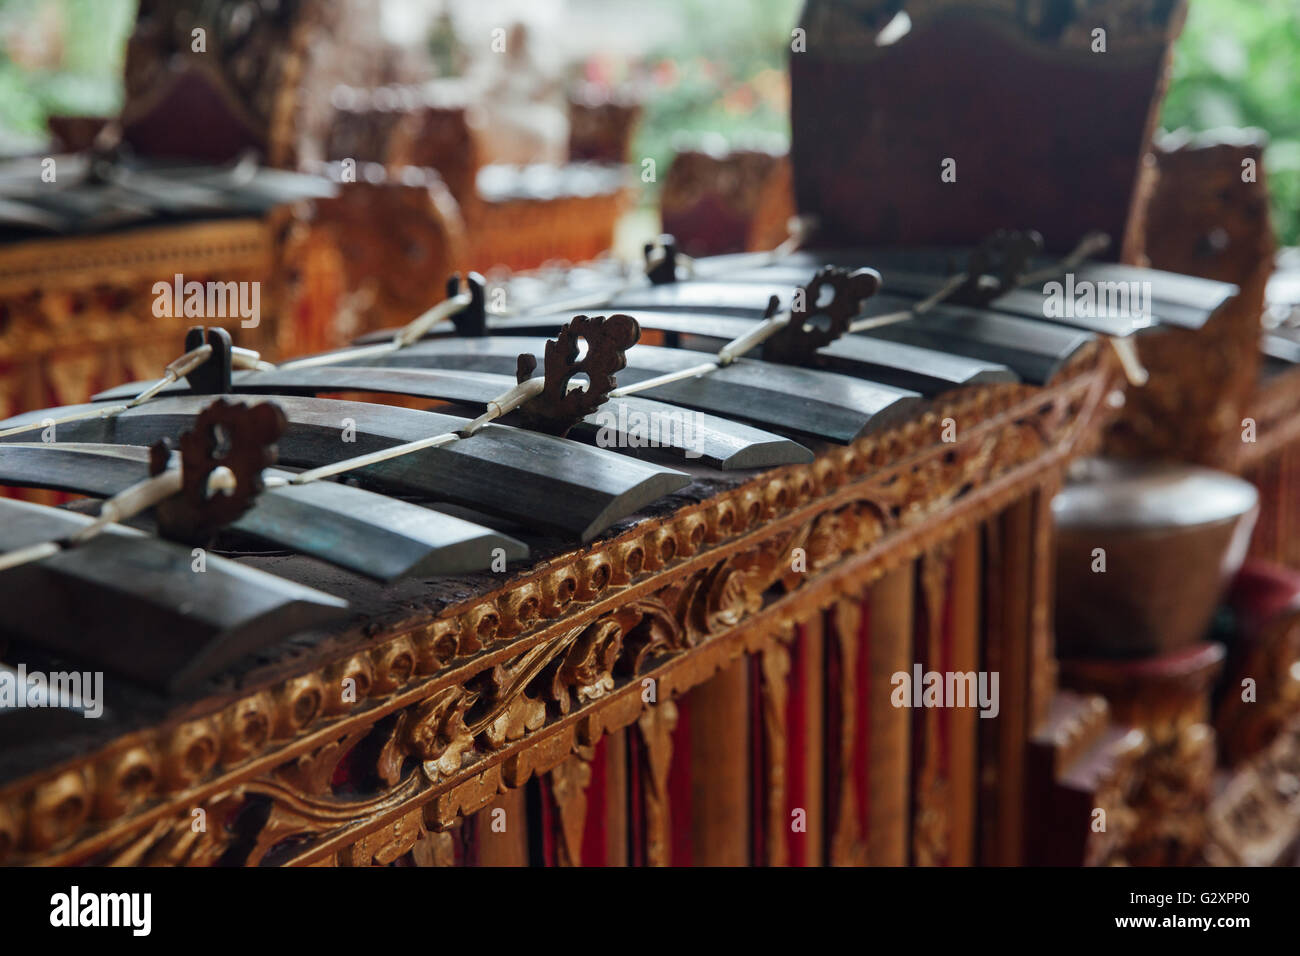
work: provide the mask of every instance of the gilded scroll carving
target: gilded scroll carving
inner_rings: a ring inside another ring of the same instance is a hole
[[[951,822],[948,814],[949,782],[941,771],[942,758],[939,723],[941,711],[927,708],[921,712],[922,732],[920,764],[917,771],[915,820],[913,838],[913,856],[919,866],[942,865],[948,858]],[[921,593],[925,612],[923,639],[926,668],[936,669],[943,658],[943,619],[949,581],[952,552],[950,542],[925,553],[920,564]]]
[[[637,724],[644,745],[644,797],[646,862],[652,866],[665,866],[670,864],[670,816],[668,796],[668,777],[672,754],[672,734],[678,719],[677,707],[672,700],[666,700],[645,709]]]
[[[479,699],[469,717],[471,733],[491,749],[501,749],[506,744],[543,725],[546,718],[546,704],[527,694],[527,687],[542,671],[557,649],[567,647],[576,635],[572,630],[545,644],[535,647],[510,664],[495,666],[474,681],[473,691]]]
[[[112,866],[209,866],[217,864],[228,847],[229,835],[227,828],[244,802],[241,794],[226,793],[205,802],[200,816],[190,811],[160,820],[152,826],[111,848],[98,862]]]
[[[766,795],[767,819],[763,822],[766,828],[767,866],[788,866],[787,832],[789,824],[787,814],[787,777],[788,743],[786,736],[787,709],[789,698],[788,678],[791,667],[790,653],[786,645],[778,643],[765,647],[760,655],[762,703],[762,722],[766,752]]]
[[[660,656],[684,649],[684,630],[667,605],[656,597],[634,602],[615,612],[625,629],[622,654],[616,664],[621,673],[636,674],[645,670],[651,661]]]
[[[402,714],[402,736],[411,753],[421,760],[424,772],[431,780],[437,780],[453,774],[460,769],[463,759],[473,745],[473,736],[465,722],[467,709],[476,701],[476,696],[459,687],[450,687],[441,691]]]
[[[573,755],[550,772],[551,792],[554,799],[559,820],[557,830],[558,841],[557,862],[562,866],[579,866],[582,858],[582,845],[587,809],[586,791],[591,782],[592,773],[588,755]]]
[[[598,699],[614,689],[613,669],[621,651],[624,628],[618,619],[608,619],[593,624],[584,629],[563,655],[558,655],[554,663],[549,669],[551,676],[547,683],[550,698],[558,703],[561,712],[567,713],[574,704],[581,705]]]

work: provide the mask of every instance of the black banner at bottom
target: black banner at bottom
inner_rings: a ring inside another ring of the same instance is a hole
[[[397,868],[277,870],[60,869],[0,870],[0,921],[8,943],[38,936],[96,938],[128,946],[144,939],[221,946],[257,942],[258,946],[363,943],[371,947],[397,943],[410,933],[444,947],[463,935],[477,945],[519,945],[523,933],[558,942],[569,934],[574,945],[604,945],[646,932],[662,942],[717,938],[731,946],[750,936],[763,943],[775,924],[811,934],[809,942],[829,945],[835,934],[865,941],[912,937],[926,944],[960,940],[1020,943],[1098,938],[1182,941],[1190,934],[1228,943],[1254,931],[1285,932],[1295,923],[1295,874],[1284,870],[1211,869],[757,870],[417,870]]]

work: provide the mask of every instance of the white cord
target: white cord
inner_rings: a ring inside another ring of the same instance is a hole
[[[266,479],[267,486],[281,486],[285,484],[301,485],[400,457],[429,448],[441,447],[471,436],[493,421],[507,414],[533,398],[543,390],[545,383],[543,378],[533,378],[519,384],[487,403],[485,412],[458,431],[445,433],[401,444],[365,455],[346,459],[299,473],[288,479]]]
[[[848,330],[850,334],[902,322],[923,314],[945,300],[964,284],[968,277],[967,272],[950,277],[941,288],[909,309],[877,316],[862,318],[850,324]]]
[[[0,572],[53,556],[68,548],[79,546],[101,534],[109,525],[127,520],[179,492],[182,485],[182,474],[180,468],[170,468],[160,474],[132,485],[103,502],[98,516],[67,539],[66,544],[55,542],[41,542],[0,555]]]
[[[186,353],[166,366],[164,376],[145,389],[130,401],[124,404],[96,407],[87,411],[71,414],[55,419],[46,419],[0,430],[0,438],[75,421],[97,418],[108,418],[145,403],[157,395],[160,391],[196,369],[212,355],[212,345],[206,344]]]
[[[335,364],[341,360],[391,354],[419,341],[433,326],[467,308],[473,300],[470,293],[462,292],[439,303],[398,330],[391,341],[312,356],[286,362],[277,367],[284,369],[304,368]]]
[[[612,390],[609,394],[612,398],[623,397],[645,391],[678,381],[699,376],[730,365],[745,354],[757,347],[790,322],[793,314],[788,310],[765,319],[743,335],[724,345],[713,360],[683,369],[671,372]]]

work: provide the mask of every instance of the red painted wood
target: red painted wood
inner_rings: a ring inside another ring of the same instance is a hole
[[[590,762],[591,780],[586,793],[587,801],[581,859],[582,866],[606,866],[609,859],[607,821],[607,796],[609,787],[607,755],[608,751],[607,738],[602,736],[596,745]]]
[[[677,699],[678,720],[673,736],[673,748],[668,779],[668,791],[670,810],[671,840],[671,866],[691,866],[693,858],[691,839],[692,829],[691,806],[692,799],[691,762],[691,712],[689,696]],[[637,789],[629,783],[631,790]]]
[[[860,604],[860,621],[858,637],[857,673],[856,686],[858,691],[856,701],[857,734],[855,740],[853,771],[856,787],[859,818],[864,842],[869,839],[871,768],[870,752],[871,738],[871,720],[870,695],[872,691],[870,659],[871,646],[870,603],[865,601]]]

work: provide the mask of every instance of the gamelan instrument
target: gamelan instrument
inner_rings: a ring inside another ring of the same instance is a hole
[[[1127,738],[1089,698],[1057,691],[1049,621],[1049,501],[1069,460],[1095,444],[1122,375],[1139,376],[1128,340],[1162,326],[1199,327],[1236,292],[1232,285],[1091,261],[1045,254],[1035,233],[998,233],[974,248],[807,250],[686,260],[668,239],[651,245],[643,277],[580,269],[557,288],[514,282],[492,297],[476,274],[451,278],[446,299],[406,326],[331,352],[270,365],[215,328],[194,327],[162,377],[106,390],[86,404],[36,410],[0,422],[0,484],[80,495],[62,508],[0,499],[0,592],[10,681],[51,673],[103,674],[102,715],[88,720],[85,688],[50,707],[8,707],[0,717],[0,850],[6,862],[263,864],[999,862],[1105,858],[1108,837],[1087,828],[1094,801],[1114,799]],[[1045,315],[1043,288],[1070,273],[1076,281],[1148,284],[1150,308],[1129,318]],[[953,709],[891,703],[899,678],[930,671],[999,675],[996,699]]]
[[[1013,3],[1008,0],[808,0],[790,45],[792,237],[772,252],[690,259],[668,235],[648,244],[642,269],[590,264],[485,281],[466,265],[424,270],[401,258],[422,248],[367,188],[342,189],[333,225],[375,269],[381,294],[454,272],[442,301],[386,295],[384,330],[324,353],[333,336],[304,336],[293,350],[319,353],[272,364],[207,321],[196,322],[155,369],[116,376],[91,398],[0,420],[0,486],[68,496],[62,507],[0,498],[0,863],[228,865],[539,865],[1104,864],[1200,858],[1205,828],[1248,832],[1254,791],[1232,790],[1204,823],[1216,748],[1205,727],[1223,645],[1200,640],[1208,600],[1147,616],[1124,643],[1082,615],[1093,608],[1055,599],[1056,563],[1124,548],[1136,519],[1190,553],[1237,552],[1256,498],[1195,471],[1169,472],[1180,488],[1214,488],[1218,511],[1171,509],[1144,478],[1100,504],[1084,483],[1052,505],[1073,460],[1127,437],[1138,453],[1180,444],[1163,423],[1179,418],[1215,425],[1207,449],[1237,427],[1233,415],[1187,416],[1164,384],[1182,360],[1162,345],[1211,341],[1246,308],[1242,285],[1140,267],[1152,131],[1184,2]],[[124,139],[141,153],[160,138],[200,145],[220,177],[248,174],[232,157],[251,144],[278,166],[294,158],[305,52],[297,2],[266,21],[266,44],[230,44],[221,55],[260,95],[233,127],[188,109],[186,135],[154,118],[208,90],[206,64],[185,54],[188,0],[147,3],[129,72]],[[192,204],[225,186],[157,170],[93,169],[104,215],[122,215],[145,176],[152,207]],[[1269,780],[1296,779],[1270,742],[1286,707],[1237,708],[1228,701],[1221,719],[1231,759],[1267,759]],[[1294,640],[1256,621],[1228,656],[1228,673],[1257,675],[1277,699]],[[528,198],[488,189],[464,149],[439,156],[482,249],[489,210]],[[374,135],[371,159],[399,182],[446,118],[428,102],[414,114],[413,139]],[[66,230],[78,221],[53,194],[42,208],[9,209],[31,229]],[[401,117],[374,104],[343,115],[341,133]],[[1241,859],[1278,859],[1283,851],[1230,837],[1216,843]],[[1072,594],[1142,601],[1138,578]],[[1300,360],[1282,321],[1267,344],[1271,363]],[[502,213],[516,265],[541,261]],[[274,69],[248,69],[259,48],[290,48]],[[738,204],[723,232],[760,219],[757,202]],[[327,259],[314,275],[336,278],[352,261]],[[1146,570],[1140,552],[1125,552],[1113,566]],[[1107,502],[1129,503],[1123,535]]]

